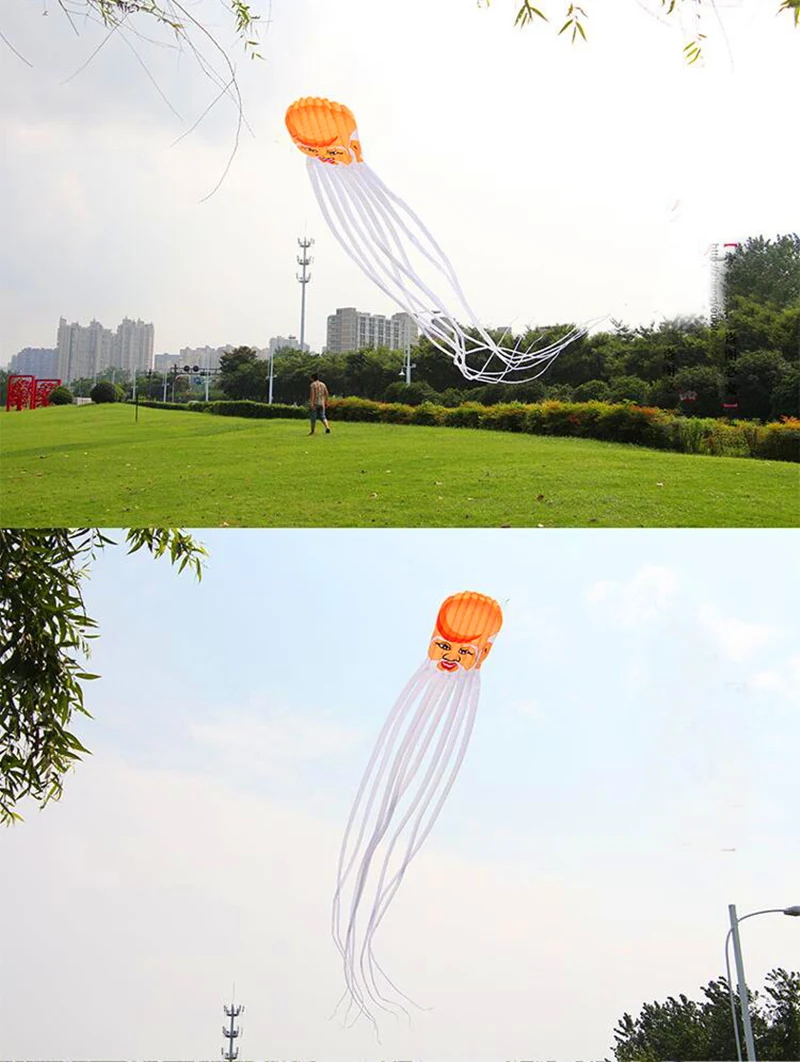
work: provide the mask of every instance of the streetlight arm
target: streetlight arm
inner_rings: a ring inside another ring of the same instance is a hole
[[[784,908],[768,909],[752,912],[737,918],[737,922],[740,922],[748,918],[767,913],[779,913],[796,916],[800,914],[800,905],[792,907]]]

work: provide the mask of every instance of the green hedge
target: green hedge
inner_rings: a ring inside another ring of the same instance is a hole
[[[487,406],[467,402],[456,408],[449,408],[428,402],[415,406],[350,397],[330,400],[329,407],[333,419],[343,421],[463,427],[546,435],[575,437],[631,444],[686,453],[747,457],[800,462],[800,420],[785,417],[779,422],[764,425],[757,422],[682,417],[658,408],[593,401],[583,403],[548,400],[534,404],[513,402]],[[306,419],[310,413],[306,407],[280,404],[271,405],[249,401],[216,401],[207,403],[198,401],[184,404],[152,402],[146,404],[156,407],[252,418]]]
[[[307,419],[309,415],[308,409],[303,407],[275,403],[271,405],[248,400],[191,401],[184,403],[174,403],[149,400],[140,404],[148,407],[195,412],[207,412],[218,415],[234,416],[261,419]]]

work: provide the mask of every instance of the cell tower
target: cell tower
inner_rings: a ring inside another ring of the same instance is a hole
[[[712,243],[709,248],[711,266],[710,289],[710,321],[713,326],[717,324],[725,317],[725,284],[728,258],[738,247],[739,243]]]
[[[223,1035],[228,1042],[227,1047],[223,1047],[221,1051],[222,1059],[226,1062],[234,1062],[238,1057],[238,1046],[234,1047],[234,1041],[241,1035],[241,1031],[239,1027],[234,1025],[234,1019],[240,1015],[244,1010],[244,1005],[237,1006],[232,1003],[230,1006],[224,1005],[223,1009],[225,1014],[230,1020],[228,1028],[223,1025],[222,1029]]]
[[[300,346],[301,352],[304,348],[305,312],[306,287],[312,276],[307,272],[307,268],[313,260],[307,253],[308,250],[313,244],[315,240],[304,237],[303,239],[298,239],[298,245],[302,250],[302,254],[297,257],[297,262],[302,268],[302,273],[297,274],[297,279],[300,283],[302,292],[301,299]]]

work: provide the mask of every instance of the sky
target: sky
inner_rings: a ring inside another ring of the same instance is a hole
[[[273,335],[300,334],[300,286],[295,279],[298,236],[314,238],[306,338],[317,351],[325,342],[326,317],[341,305],[389,315],[398,308],[350,261],[328,231],[283,120],[287,105],[300,96],[320,95],[349,104],[356,116],[367,163],[422,218],[451,259],[476,314],[484,324],[523,330],[527,325],[618,318],[633,326],[709,310],[708,245],[797,229],[796,189],[778,164],[791,134],[800,36],[775,0],[730,0],[708,19],[705,59],[689,68],[681,53],[692,27],[658,17],[656,0],[587,1],[589,41],[573,46],[544,23],[521,31],[512,26],[518,0],[446,0],[377,4],[372,0],[254,0],[253,9],[262,14],[261,61],[247,58],[219,1],[197,0],[190,9],[234,59],[247,123],[226,179],[212,197],[236,140],[237,110],[229,99],[212,106],[219,89],[187,48],[177,53],[148,21],[106,38],[102,27],[77,19],[75,32],[54,0],[5,0],[0,27],[0,95],[2,245],[0,249],[0,365],[24,347],[55,346],[59,317],[115,328],[124,315],[155,323],[155,353],[226,343],[264,347]],[[197,43],[219,78],[225,70],[221,56],[198,32]],[[554,23],[561,14],[561,0],[547,0]],[[156,33],[150,45],[135,34]]]
[[[522,1062],[529,1059],[585,1060],[610,1057],[613,1028],[624,1012],[680,992],[699,999],[701,985],[723,974],[729,903],[741,914],[800,903],[797,833],[800,678],[796,551],[788,532],[600,532],[568,532],[532,537],[524,531],[205,531],[195,532],[211,552],[201,584],[146,556],[110,548],[95,564],[85,588],[87,610],[100,624],[85,696],[94,719],[79,719],[75,731],[94,754],[69,775],[61,803],[21,809],[26,821],[2,833],[0,907],[6,912],[0,968],[0,1023],[3,1059],[211,1059],[219,1056],[224,1001],[242,1001],[242,1058],[306,1062]],[[489,593],[504,605],[504,626],[484,667],[478,719],[464,765],[436,826],[411,866],[376,940],[378,961],[419,1006],[409,1027],[386,1020],[379,1045],[366,1024],[345,1028],[329,1018],[342,990],[342,974],[328,928],[336,859],[351,802],[377,733],[406,680],[422,660],[443,597],[464,588]],[[771,913],[743,923],[742,940],[748,980],[757,987],[771,968],[800,969],[800,921]]]

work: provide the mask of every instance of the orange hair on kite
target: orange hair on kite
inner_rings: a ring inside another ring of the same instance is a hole
[[[502,611],[499,605],[494,599],[476,592],[461,592],[447,598],[440,607],[436,622],[436,630],[449,641],[460,642],[490,642],[502,628]]]
[[[325,161],[349,164],[352,160],[351,149],[357,162],[362,161],[355,118],[349,108],[344,105],[321,98],[310,97],[300,99],[291,104],[287,110],[285,118],[287,128],[295,144],[306,153],[312,153]],[[343,150],[345,157],[337,157],[336,148]],[[334,149],[332,158],[328,149]]]

